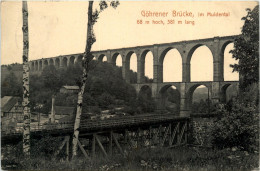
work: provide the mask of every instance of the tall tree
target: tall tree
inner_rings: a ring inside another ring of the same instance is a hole
[[[29,96],[29,65],[28,61],[29,43],[28,23],[28,13],[27,2],[25,1],[22,2],[23,23],[23,28],[22,26],[23,34],[23,103],[22,101],[23,109],[23,114],[24,120],[23,118],[24,123],[23,128],[23,151],[26,157],[30,156],[30,115]]]
[[[88,72],[90,68],[90,63],[94,57],[91,51],[92,46],[96,40],[95,37],[93,27],[97,20],[99,15],[104,9],[108,7],[107,3],[104,1],[100,1],[99,6],[100,9],[93,12],[93,1],[89,1],[88,14],[87,35],[86,45],[85,50],[83,57],[82,63],[83,67],[83,74],[81,79],[80,88],[78,95],[78,98],[76,115],[74,127],[74,131],[72,145],[72,158],[76,156],[77,152],[77,145],[79,133],[80,120],[82,112],[82,108],[83,96],[86,85],[87,80]],[[115,8],[119,5],[119,1],[111,1],[109,5]]]
[[[235,59],[239,60],[239,64],[236,64],[230,66],[233,67],[233,71],[237,71],[241,74],[242,79],[240,83],[240,87],[243,89],[247,87],[249,85],[255,82],[258,82],[259,78],[259,24],[259,5],[257,5],[253,10],[247,9],[247,13],[248,12],[246,16],[241,19],[245,21],[242,29],[242,33],[234,42],[234,50],[230,51]]]

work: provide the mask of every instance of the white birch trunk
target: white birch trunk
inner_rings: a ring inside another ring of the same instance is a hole
[[[83,96],[86,84],[87,78],[87,71],[88,63],[91,61],[88,59],[91,59],[90,54],[91,56],[90,52],[92,44],[90,42],[92,38],[92,30],[93,26],[92,21],[92,13],[93,1],[89,1],[88,14],[87,36],[86,47],[82,62],[83,62],[83,75],[82,77],[80,90],[78,94],[77,110],[76,115],[74,127],[74,131],[72,145],[72,158],[76,156],[77,154],[77,143],[79,134],[79,130],[80,122],[82,111],[82,106]]]
[[[23,109],[23,122],[24,120],[23,129],[23,151],[25,155],[26,156],[30,156],[30,115],[29,96],[29,65],[28,61],[29,43],[28,23],[28,13],[27,2],[25,1],[22,2],[23,23],[23,28],[22,26],[23,34],[23,103],[22,101]]]
[[[53,94],[52,99],[52,106],[50,120],[51,118],[51,123],[55,123],[55,97]]]

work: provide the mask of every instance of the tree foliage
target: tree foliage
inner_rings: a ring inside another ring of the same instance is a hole
[[[17,96],[22,97],[22,83],[20,83],[14,73],[11,71],[5,78],[1,84],[1,97],[6,96]]]
[[[214,138],[213,143],[218,147],[223,148],[228,147],[232,147],[236,146],[246,150],[257,150],[259,143],[259,125],[258,104],[259,98],[258,93],[258,88],[257,84],[253,84],[247,87],[245,92],[241,92],[241,93],[238,97],[233,99],[228,105],[220,105],[218,109],[219,119],[214,123],[213,130],[213,134]]]
[[[137,112],[142,112],[146,113],[153,112],[155,109],[155,105],[156,107],[154,99],[152,97],[152,93],[151,88],[147,86],[146,88],[146,86],[144,87],[140,90],[140,91],[138,95],[137,103],[138,109],[139,111]]]
[[[53,93],[54,94],[58,91],[60,86],[61,86],[62,82],[61,77],[60,78],[59,74],[56,69],[53,65],[49,65],[51,66],[44,68],[43,72],[41,76],[43,80],[44,86],[46,88],[50,89]]]
[[[234,71],[238,71],[243,79],[239,81],[241,90],[239,95],[235,98],[225,105],[219,105],[217,109],[219,113],[220,117],[215,123],[213,128],[213,132],[214,138],[213,142],[216,146],[221,148],[228,147],[232,147],[236,146],[242,149],[251,150],[258,150],[259,144],[259,120],[258,109],[259,97],[258,93],[259,69],[259,6],[256,6],[253,10],[247,9],[247,15],[241,19],[245,21],[245,22],[242,28],[242,34],[235,40],[234,45],[234,50],[230,50],[236,60],[239,60],[239,64],[231,65]]]
[[[103,110],[110,108],[113,106],[125,106],[125,112],[134,114],[137,113],[148,112],[147,107],[153,105],[153,99],[145,93],[141,96],[137,96],[135,89],[124,81],[122,77],[122,71],[120,67],[110,65],[109,63],[105,62],[92,61],[90,67],[94,68],[89,72],[83,100],[83,113],[88,112],[88,106],[99,108]],[[57,69],[53,66],[46,66],[41,75],[30,75],[30,90],[31,108],[33,112],[49,113],[51,109],[51,98],[53,94],[56,94],[56,105],[61,106],[76,106],[77,100],[77,95],[73,94],[70,95],[59,93],[60,88],[65,85],[78,85],[80,80],[80,75],[82,72],[82,65],[76,64],[64,69]],[[1,85],[2,87],[1,92],[2,96],[22,96],[22,83],[13,72],[13,68],[9,71],[8,71]],[[136,73],[131,72],[130,77],[132,80],[136,80]],[[43,105],[41,109],[37,108],[39,104]],[[107,95],[111,96],[108,100]],[[139,101],[135,100],[139,97]]]
[[[242,77],[242,81],[241,81],[240,85],[242,89],[251,84],[255,82],[258,82],[259,78],[259,24],[259,6],[256,6],[253,10],[247,9],[247,13],[248,12],[246,16],[241,19],[245,21],[242,29],[242,33],[234,42],[234,49],[230,51],[235,59],[239,60],[239,64],[236,64],[230,66],[233,67],[233,71],[238,71]]]

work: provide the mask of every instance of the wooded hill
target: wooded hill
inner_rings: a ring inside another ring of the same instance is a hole
[[[153,111],[155,105],[154,104],[152,98],[138,97],[134,88],[123,80],[122,75],[121,67],[116,67],[104,62],[92,61],[90,66],[92,68],[88,76],[85,93],[84,92],[83,112],[88,112],[89,109],[95,111],[113,108],[117,106],[124,106],[126,111],[129,113],[137,113]],[[64,106],[76,106],[77,94],[65,94],[59,93],[60,88],[65,85],[80,85],[80,77],[82,74],[82,66],[77,64],[64,69],[57,69],[53,66],[49,66],[45,68],[40,75],[34,74],[30,74],[30,91],[31,111],[37,111],[37,106],[42,105],[41,113],[49,113],[51,109],[51,99],[52,95],[56,95],[55,105]],[[1,97],[6,96],[18,96],[22,97],[22,73],[22,64],[13,64],[1,67],[2,80]],[[131,70],[130,75],[131,82],[136,82],[137,78],[137,74],[132,71]],[[145,78],[147,82],[150,79]]]
[[[101,110],[112,109],[119,106],[125,108],[125,112],[132,114],[136,113],[153,112],[155,108],[155,104],[153,98],[151,98],[151,92],[147,91],[137,95],[135,89],[129,84],[124,81],[122,77],[122,71],[121,67],[114,66],[105,62],[92,61],[91,66],[92,68],[89,74],[85,91],[83,105],[83,112],[100,112]],[[33,74],[30,75],[30,90],[31,110],[36,112],[40,110],[35,108],[42,104],[41,112],[48,114],[51,109],[51,99],[52,95],[56,96],[55,106],[76,106],[77,98],[77,94],[67,94],[59,93],[60,88],[65,85],[80,85],[80,77],[82,74],[82,69],[81,65],[74,65],[64,69],[57,69],[53,66],[49,66],[44,69],[41,75]],[[22,97],[22,64],[12,64],[10,65],[5,65],[1,67],[1,72],[2,80],[1,97],[6,96],[18,96]],[[171,112],[178,112],[179,108],[179,94],[173,89],[169,88],[167,91],[168,96],[166,104],[166,109]],[[205,106],[208,95],[208,91],[206,87],[201,88],[197,88],[193,96],[193,101],[196,105],[195,110],[200,103]],[[133,84],[137,79],[137,73],[132,71],[130,73],[130,80]],[[228,91],[228,96],[232,96],[233,91],[231,87],[231,91]],[[151,82],[152,80],[146,77],[145,82]],[[200,102],[202,98],[204,102]]]

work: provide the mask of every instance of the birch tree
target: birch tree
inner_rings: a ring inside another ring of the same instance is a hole
[[[23,30],[23,57],[22,55],[23,61],[23,103],[22,101],[23,110],[23,151],[25,155],[26,156],[30,156],[30,115],[29,96],[29,65],[28,61],[29,43],[28,23],[28,13],[27,2],[25,1],[22,2],[23,23],[22,32]]]
[[[95,10],[93,13],[93,1],[89,1],[88,12],[87,36],[87,37],[85,50],[82,61],[83,70],[83,74],[81,79],[80,88],[78,95],[77,108],[75,122],[74,127],[74,131],[72,145],[72,158],[76,156],[77,154],[77,145],[79,133],[80,120],[82,112],[82,108],[83,96],[85,88],[88,75],[88,72],[90,68],[90,63],[92,60],[94,56],[91,52],[92,45],[95,43],[96,39],[94,33],[93,27],[97,20],[101,12],[108,7],[108,6],[107,2],[103,1],[99,1],[99,10]],[[119,5],[119,1],[111,1],[109,5],[115,8]]]

